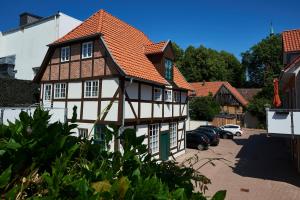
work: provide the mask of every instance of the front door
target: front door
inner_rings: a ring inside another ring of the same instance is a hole
[[[169,131],[162,131],[160,137],[160,159],[164,161],[164,160],[168,160],[170,152],[170,145],[169,147],[170,142]]]

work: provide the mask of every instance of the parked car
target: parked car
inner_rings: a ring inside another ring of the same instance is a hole
[[[233,139],[234,135],[232,132],[224,130],[218,127],[211,125],[203,125],[199,127],[215,130],[214,131],[219,135],[220,138],[227,139]]]
[[[223,130],[231,132],[235,135],[237,136],[241,136],[243,133],[243,132],[240,126],[238,125],[229,124],[219,127]]]
[[[206,135],[199,133],[191,131],[188,131],[186,135],[186,144],[188,148],[195,148],[199,150],[204,150],[208,149],[209,143],[209,139]]]
[[[209,139],[210,141],[210,145],[213,146],[217,146],[219,143],[219,138],[220,138],[218,134],[213,130],[205,128],[200,127],[194,130],[194,132],[196,132],[206,135]]]

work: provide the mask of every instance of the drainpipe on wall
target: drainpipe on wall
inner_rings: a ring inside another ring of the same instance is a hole
[[[125,96],[126,88],[128,88],[133,82],[133,78],[130,78],[130,81],[128,85],[126,87],[125,84],[125,80],[124,83],[124,88],[122,102],[122,118],[121,125],[118,131],[118,134],[119,136],[123,133],[125,124],[125,100],[126,94]],[[118,146],[117,150],[120,151],[119,145],[119,141],[117,141],[118,145]]]

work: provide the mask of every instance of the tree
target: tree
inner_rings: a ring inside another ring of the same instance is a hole
[[[218,51],[202,46],[198,47],[190,46],[184,51],[175,43],[173,43],[173,47],[175,54],[176,60],[176,64],[179,68],[182,73],[188,81],[193,82],[204,81],[228,81],[233,85],[237,87],[242,84],[243,80],[244,71],[238,59],[234,55],[229,53],[225,51]]]
[[[217,115],[221,110],[220,106],[210,94],[209,96],[199,97],[194,97],[190,102],[190,116],[192,120],[199,120],[212,121],[215,115]]]
[[[282,61],[282,41],[280,33],[275,35],[271,35],[267,37],[258,43],[242,54],[242,64],[244,68],[248,70],[249,79],[248,86],[257,87],[263,87],[266,79],[267,79],[268,75],[278,76],[283,66]]]

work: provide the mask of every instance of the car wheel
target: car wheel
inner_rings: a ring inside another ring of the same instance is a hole
[[[223,134],[223,139],[228,139],[228,135],[227,134]]]
[[[197,149],[201,151],[204,150],[204,146],[202,144],[198,144]]]
[[[236,133],[237,136],[241,136],[241,133],[239,132]]]

